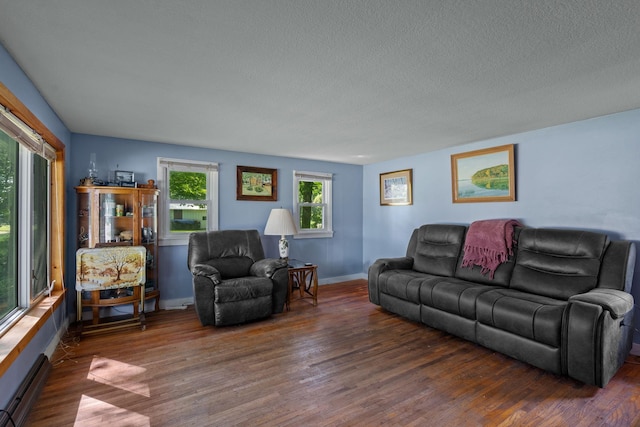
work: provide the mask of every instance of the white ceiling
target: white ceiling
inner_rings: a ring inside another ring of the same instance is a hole
[[[72,132],[358,164],[367,164],[475,141],[623,111],[640,107],[640,1],[636,0],[414,0],[377,1],[369,0],[187,0],[0,0],[0,40]]]

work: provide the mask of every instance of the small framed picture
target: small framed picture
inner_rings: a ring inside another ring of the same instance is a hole
[[[128,183],[130,184],[134,182],[134,172],[130,171],[115,171],[115,181],[121,185],[123,184],[121,183]]]
[[[380,174],[380,205],[395,206],[412,204],[412,169],[410,169],[397,171]]]
[[[236,200],[263,201],[277,201],[277,170],[275,169],[253,167],[241,166],[237,166],[237,183]]]

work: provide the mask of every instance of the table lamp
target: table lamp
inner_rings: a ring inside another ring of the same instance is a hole
[[[289,254],[289,249],[288,242],[285,237],[285,235],[294,235],[297,233],[297,229],[291,213],[288,209],[278,208],[280,209],[272,209],[269,216],[265,229],[264,235],[280,235],[281,237],[279,241],[279,248],[280,258],[287,259]]]

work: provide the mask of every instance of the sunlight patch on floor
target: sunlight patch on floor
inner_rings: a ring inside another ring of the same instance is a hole
[[[150,392],[147,380],[147,369],[129,364],[110,359],[94,356],[87,378],[89,380],[94,381],[146,397],[150,397]]]
[[[150,420],[147,416],[121,408],[91,397],[83,395],[81,399],[74,426],[107,426],[111,427],[118,426],[150,427]]]

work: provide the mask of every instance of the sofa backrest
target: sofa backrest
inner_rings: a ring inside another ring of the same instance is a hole
[[[513,255],[504,263],[500,264],[496,270],[492,279],[488,273],[481,273],[482,267],[478,266],[468,267],[462,267],[462,263],[464,256],[464,245],[459,257],[455,274],[456,277],[467,281],[495,286],[509,287],[515,263],[517,248],[517,244],[522,227],[518,226],[514,228],[513,240],[514,238]]]
[[[602,259],[609,243],[608,237],[603,234],[592,232],[576,230],[546,229],[525,228],[520,232],[515,265],[510,283],[511,288],[549,297],[566,300],[573,295],[586,292],[597,286]]]
[[[636,247],[634,243],[630,241],[611,241],[605,253],[600,271],[599,281],[597,287],[602,288],[606,288],[620,290],[631,294],[632,282],[634,273],[636,258]]]
[[[412,255],[406,254],[413,257],[413,269],[417,271],[435,275],[453,277],[459,256],[462,248],[466,231],[466,227],[461,225],[437,224],[422,225],[418,230],[415,241],[415,251]],[[410,240],[408,251],[411,249],[412,244]]]

